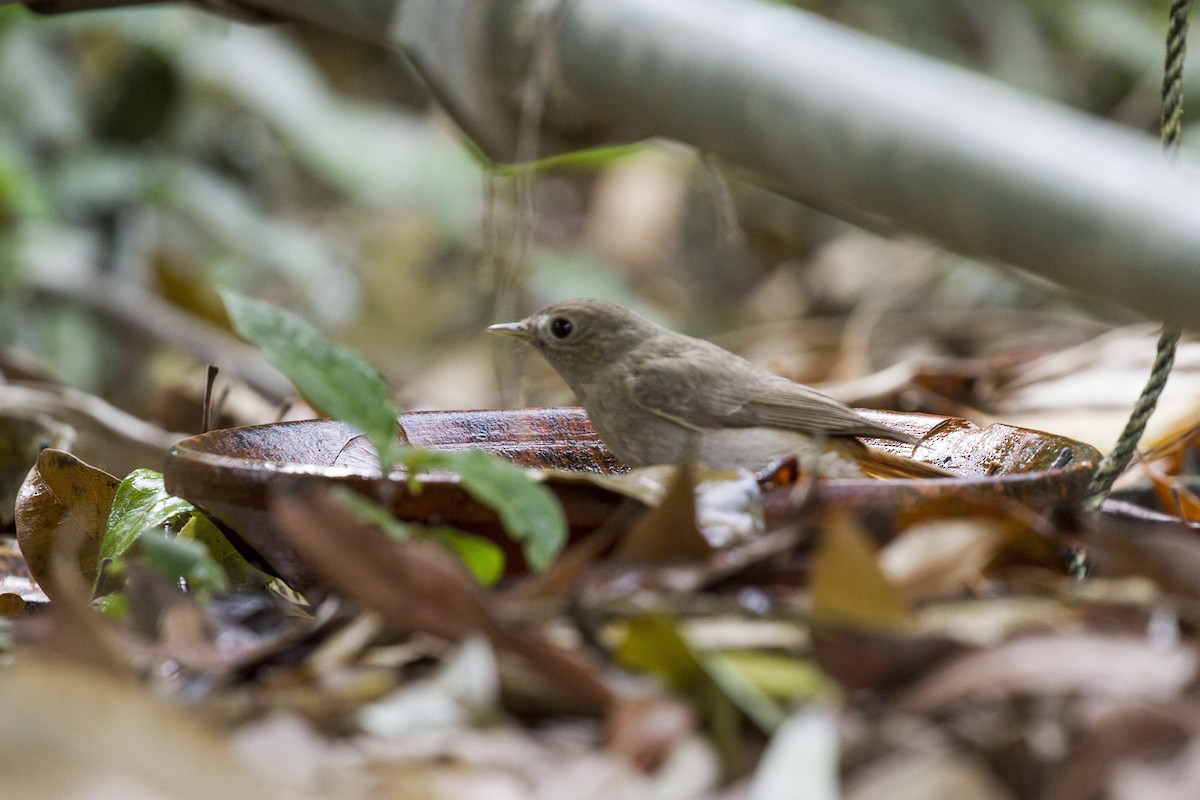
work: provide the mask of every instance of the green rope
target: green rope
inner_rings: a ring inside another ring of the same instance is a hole
[[[1182,127],[1183,105],[1183,77],[1190,8],[1193,0],[1174,0],[1170,12],[1170,16],[1162,91],[1162,105],[1160,121],[1161,138],[1168,153],[1172,155],[1178,152]]]
[[[1100,507],[1116,479],[1129,464],[1170,374],[1181,332],[1177,326],[1166,325],[1161,332],[1149,378],[1131,413],[1130,417],[1115,446],[1101,461],[1094,473],[1088,486],[1085,507],[1092,511]],[[1191,0],[1175,0],[1171,5],[1162,91],[1160,133],[1167,154],[1173,158],[1178,153],[1182,128],[1183,104],[1183,75]]]

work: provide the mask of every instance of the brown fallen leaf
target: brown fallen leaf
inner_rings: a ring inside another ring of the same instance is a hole
[[[1140,575],[1150,579],[1164,592],[1195,600],[1200,599],[1200,542],[1194,530],[1182,523],[1152,523],[1148,521],[1125,522],[1105,515],[1093,519],[1082,533],[1097,574],[1107,576]]]
[[[521,656],[558,687],[564,689],[590,713],[600,714],[608,709],[614,694],[597,668],[531,634],[511,630],[492,612],[491,599],[460,562],[439,546],[428,541],[395,541],[380,529],[358,519],[327,490],[306,489],[302,492],[283,484],[272,499],[271,512],[277,527],[310,567],[332,587],[379,613],[391,625],[400,630],[426,633],[456,643],[477,632],[488,638],[496,649]]]
[[[661,501],[644,515],[621,540],[613,556],[616,561],[643,563],[661,563],[669,561],[704,559],[711,555],[713,548],[697,527],[696,516],[696,480],[694,464],[686,460],[675,472]]]
[[[606,719],[606,737],[613,751],[625,757],[640,771],[650,772],[658,768],[680,742],[695,732],[697,721],[692,707],[682,701],[647,695],[631,695],[618,697]]]
[[[1056,772],[1042,797],[1046,800],[1087,800],[1101,795],[1113,768],[1122,759],[1133,759],[1179,748],[1195,724],[1190,711],[1174,704],[1146,707],[1123,707],[1105,714],[1094,724]],[[1194,792],[1174,796],[1196,796]]]
[[[9,592],[0,593],[0,617],[12,617],[24,615],[27,608],[27,603],[20,595]]]
[[[234,759],[228,746],[211,730],[180,711],[157,700],[132,681],[58,659],[39,658],[28,652],[0,675],[0,771],[4,776],[5,797],[68,797],[101,796],[195,798],[252,798],[259,800],[292,796],[254,777]]]
[[[120,482],[114,476],[88,465],[69,453],[47,448],[40,454],[35,468],[29,473],[18,494],[15,511],[17,540],[34,579],[53,600],[56,589],[53,568],[56,553],[66,557],[77,567],[79,575],[89,588],[95,582],[99,548],[107,523],[113,500]]]
[[[1200,498],[1177,479],[1163,472],[1151,463],[1144,463],[1143,468],[1145,473],[1150,480],[1159,503],[1163,510],[1170,515],[1177,516],[1185,522],[1200,522]]]
[[[969,646],[948,636],[905,634],[814,624],[811,630],[814,659],[823,671],[843,686],[850,689],[884,689],[899,685],[927,672],[932,666],[966,650]]]

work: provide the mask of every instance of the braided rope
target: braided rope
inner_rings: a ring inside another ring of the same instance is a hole
[[[1177,326],[1165,325],[1160,335],[1150,375],[1114,448],[1103,458],[1093,474],[1087,490],[1085,507],[1092,511],[1100,507],[1116,479],[1129,464],[1170,374],[1181,332]],[[1171,7],[1163,78],[1160,123],[1160,133],[1164,148],[1170,158],[1176,155],[1180,145],[1183,111],[1183,75],[1191,0],[1174,0]]]
[[[1178,151],[1182,127],[1183,105],[1183,77],[1190,9],[1193,0],[1175,0],[1171,5],[1162,91],[1162,107],[1160,121],[1161,138],[1168,153],[1173,155]]]

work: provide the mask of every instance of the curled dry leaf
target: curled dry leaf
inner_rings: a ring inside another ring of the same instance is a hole
[[[56,555],[66,556],[71,564],[77,564],[80,577],[89,586],[95,581],[99,546],[105,531],[113,500],[120,482],[110,474],[86,464],[70,454],[48,448],[41,453],[34,469],[30,471],[18,495],[15,510],[17,539],[33,578],[53,598],[55,589],[53,567]]]

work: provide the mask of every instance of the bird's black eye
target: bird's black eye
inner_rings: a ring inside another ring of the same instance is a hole
[[[572,333],[574,326],[571,321],[563,317],[556,317],[550,324],[550,331],[557,339],[565,339]]]

